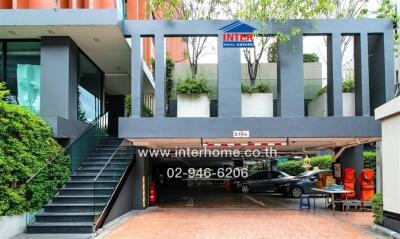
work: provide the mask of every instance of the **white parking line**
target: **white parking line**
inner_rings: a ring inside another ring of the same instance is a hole
[[[261,201],[257,200],[254,198],[248,195],[242,195],[251,201],[255,203],[264,207],[266,207],[266,205]]]
[[[183,197],[180,199],[187,200],[188,200],[186,204],[186,207],[193,207],[194,205],[194,199],[191,197]]]

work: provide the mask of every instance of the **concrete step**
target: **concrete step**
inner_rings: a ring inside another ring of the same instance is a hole
[[[95,216],[99,215],[101,213],[87,212],[42,212],[36,215],[36,222],[89,222],[93,223],[95,219]]]
[[[70,181],[92,181],[97,177],[95,176],[91,176],[83,175],[85,176],[79,175],[72,175]],[[118,180],[122,177],[120,176],[102,175],[97,178],[98,181],[120,181]]]
[[[118,185],[118,180],[105,180],[101,181],[99,180],[95,182],[90,180],[88,181],[69,181],[64,185],[66,189],[67,188],[79,188],[83,187],[90,188],[105,188],[103,187],[109,188],[113,188]]]
[[[94,200],[97,203],[107,203],[111,195],[102,195],[98,193],[95,193],[91,195],[57,195],[52,198],[52,202],[55,203],[89,203],[93,204]]]
[[[97,194],[95,195],[108,194],[112,194],[114,190],[114,187],[99,187],[94,189],[93,187],[83,187],[71,188],[67,188],[63,187],[58,193],[58,195],[92,195]]]
[[[44,206],[44,212],[60,212],[58,213],[65,212],[101,212],[104,207],[107,203],[51,203],[49,204]]]
[[[48,233],[72,233],[77,234],[82,233],[92,233],[94,229],[93,224],[95,223],[91,222],[67,222],[69,223],[63,222],[35,222],[27,226],[27,232],[31,234]]]

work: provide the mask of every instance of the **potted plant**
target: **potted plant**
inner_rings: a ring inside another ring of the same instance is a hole
[[[176,86],[177,102],[177,117],[210,117],[210,93],[211,91],[207,84],[207,81],[204,75],[200,74],[196,76],[192,74],[188,74],[184,80],[179,80]]]
[[[242,95],[241,93],[241,113],[242,117],[273,117],[273,96],[271,88],[269,84],[259,82],[257,83],[248,85],[243,83],[241,86]]]
[[[347,79],[342,82],[342,88],[343,116],[355,116],[355,84],[353,80]],[[320,117],[327,116],[327,95],[326,91],[328,90],[324,86],[317,94],[312,101],[308,102],[308,116],[315,116]]]

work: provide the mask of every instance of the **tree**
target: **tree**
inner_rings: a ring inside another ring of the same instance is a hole
[[[328,13],[332,8],[330,0],[294,0],[290,1],[282,0],[244,0],[243,4],[240,4],[239,11],[232,14],[246,21],[251,20],[259,22],[260,28],[261,30],[255,34],[254,41],[256,41],[253,48],[248,48],[242,49],[247,62],[249,76],[251,85],[255,84],[259,66],[260,60],[265,52],[271,37],[266,34],[266,22],[269,21],[277,23],[284,23],[288,20],[293,19],[298,19],[302,18],[307,19],[316,18]],[[299,27],[293,26],[289,31],[284,33],[278,32],[276,36],[278,42],[283,43],[290,39],[292,37],[299,34],[301,30]]]
[[[393,22],[393,28],[395,29],[394,38],[394,42],[396,52],[398,50],[397,48],[400,42],[400,33],[398,29],[400,25],[400,16],[397,12],[396,5],[392,0],[383,0],[380,6],[375,13],[376,13],[378,19],[379,18],[387,18],[392,20]]]
[[[338,19],[342,18],[345,19],[349,19],[362,18],[367,16],[368,12],[367,3],[368,5],[368,0],[332,0],[333,6],[332,11],[326,12],[324,15],[325,18],[330,19]],[[342,58],[351,41],[351,36],[344,36],[341,39]],[[327,45],[327,41],[325,37],[325,45]]]
[[[218,18],[221,13],[223,8],[220,6],[227,4],[229,1],[219,0],[155,0],[150,2],[150,10],[155,18],[173,19],[194,20],[209,20]],[[184,53],[184,57],[189,59],[190,69],[193,78],[195,78],[198,72],[198,62],[199,58],[203,53],[208,38],[204,36],[190,36],[182,38],[187,46],[187,52]]]

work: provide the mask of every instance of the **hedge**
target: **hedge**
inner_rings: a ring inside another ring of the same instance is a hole
[[[301,160],[289,160],[289,161],[279,164],[278,165],[278,170],[282,171],[290,175],[299,175],[299,174],[304,172],[306,170],[303,166],[303,161]],[[311,162],[312,168],[317,167],[323,170],[327,170],[331,169],[332,160],[331,162],[332,156],[330,155],[326,155],[322,156],[311,157]],[[367,151],[363,153],[364,161],[364,168],[370,168],[375,169],[376,162],[376,153],[374,152],[367,152]]]
[[[27,187],[24,183],[41,168],[45,166],[49,159],[62,150],[61,146],[52,138],[51,129],[40,117],[30,112],[27,108],[17,105],[8,104],[4,98],[8,93],[5,89],[5,85],[0,82],[0,191],[0,216],[7,215],[18,215],[28,211],[37,210],[47,203],[51,197],[62,183],[69,178],[70,170],[70,161],[68,157],[61,157],[55,161],[49,166]]]

